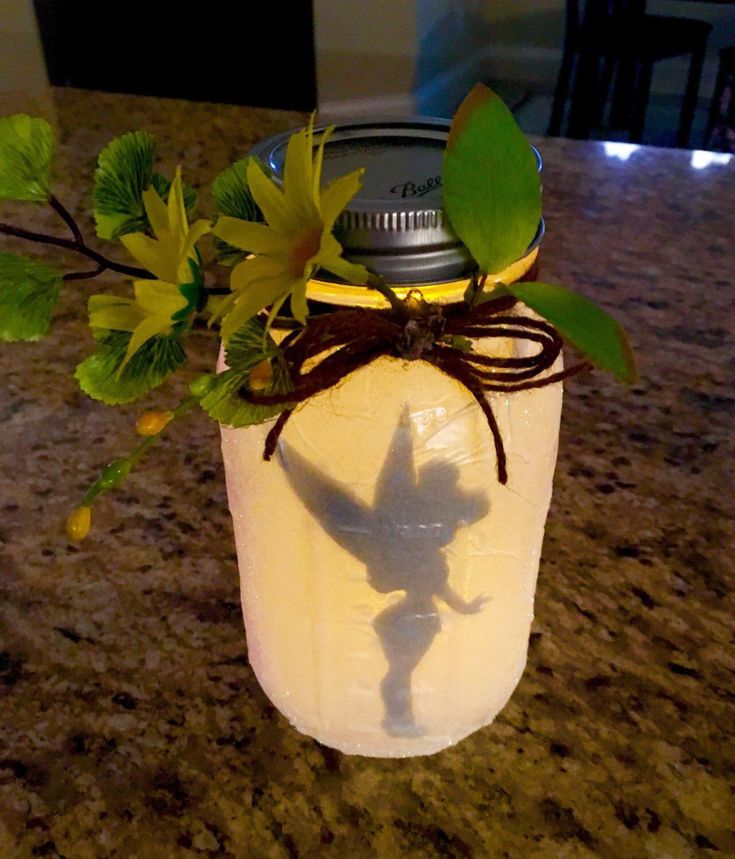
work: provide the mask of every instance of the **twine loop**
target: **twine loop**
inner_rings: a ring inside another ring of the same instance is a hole
[[[278,439],[296,406],[337,385],[353,372],[384,356],[425,361],[459,382],[470,392],[483,412],[494,441],[498,482],[506,485],[508,476],[503,440],[487,393],[510,393],[553,385],[591,367],[586,361],[554,373],[549,372],[562,350],[563,342],[556,330],[546,321],[512,312],[518,303],[511,295],[501,296],[474,307],[463,305],[442,306],[425,302],[418,291],[411,291],[399,307],[389,311],[354,308],[340,310],[311,318],[306,328],[291,332],[281,343],[280,350],[293,386],[289,393],[273,394],[255,392],[244,386],[239,393],[249,403],[264,405],[286,405],[267,435],[263,458],[269,461],[275,450]],[[472,348],[477,341],[506,338],[534,344],[537,348],[531,355],[511,357],[481,354]]]

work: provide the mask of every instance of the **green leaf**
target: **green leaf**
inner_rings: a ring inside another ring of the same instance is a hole
[[[268,393],[287,393],[293,389],[288,372],[280,351],[259,320],[251,319],[229,339],[226,349],[225,358],[229,368],[215,377],[213,387],[199,403],[210,417],[227,426],[238,427],[261,423],[273,417],[288,408],[288,404],[268,406],[250,404],[239,395],[240,388],[248,385],[250,371],[268,357],[272,360],[273,384]]]
[[[139,131],[125,134],[112,140],[101,152],[98,158],[93,195],[93,203],[98,237],[109,239],[125,234],[144,230],[148,224],[142,201],[142,192],[152,184],[155,143],[152,135]]]
[[[159,335],[149,340],[135,353],[118,377],[118,370],[124,359],[132,333],[116,331],[105,331],[97,335],[98,345],[97,351],[77,366],[75,376],[81,387],[88,395],[109,405],[123,404],[134,401],[162,383],[166,377],[186,360],[186,355],[177,337]]]
[[[611,373],[618,380],[632,384],[638,379],[633,352],[624,329],[618,322],[590,300],[559,285],[534,282],[518,282],[502,287],[556,327],[562,337],[570,343],[586,358],[596,366]]]
[[[254,158],[268,176],[272,175],[272,171],[258,159],[251,155],[238,161],[220,173],[213,182],[212,191],[216,214],[229,216],[255,222],[263,221],[263,216],[252,196],[247,181],[247,166]],[[245,258],[246,252],[233,246],[215,236],[214,240],[218,261],[227,265],[231,265]]]
[[[46,120],[21,114],[0,118],[0,197],[12,200],[42,202],[48,199],[50,195],[49,187],[54,141],[53,129]]]
[[[444,159],[442,179],[445,208],[454,229],[485,273],[498,273],[523,255],[536,234],[541,214],[541,187],[534,153],[508,108],[496,94],[482,84],[477,84],[465,99],[453,119]]]
[[[62,282],[60,274],[53,270],[32,260],[10,254],[0,253],[0,339],[7,341],[30,340],[37,340],[49,329],[52,308],[58,298]]]
[[[114,139],[103,149],[98,158],[93,195],[94,214],[98,237],[109,240],[130,233],[147,231],[150,227],[143,203],[142,193],[152,185],[163,200],[167,200],[171,182],[153,170],[155,155],[155,141],[152,135],[137,130]],[[188,213],[196,204],[196,193],[191,187],[184,185],[184,201]]]

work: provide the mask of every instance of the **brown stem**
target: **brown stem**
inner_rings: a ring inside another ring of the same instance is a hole
[[[0,234],[38,243],[51,245],[82,254],[102,267],[101,271],[108,269],[137,278],[150,278],[150,273],[143,269],[118,263],[105,257],[87,246],[82,240],[81,244],[76,240],[66,239],[17,227],[0,222]]]
[[[101,263],[93,270],[67,273],[62,278],[63,281],[71,281],[87,279],[95,277],[106,270],[106,266]]]
[[[56,196],[52,194],[48,201],[50,206],[61,218],[68,226],[77,244],[83,246],[84,240],[79,227],[76,221],[67,209],[61,203]]]
[[[472,276],[471,290],[470,299],[468,303],[470,308],[474,308],[475,304],[482,293],[488,276],[486,272],[479,276],[479,270],[475,269]]]
[[[276,422],[267,435],[263,455],[264,461],[269,461],[275,451],[278,440],[286,424],[293,413],[293,409],[287,409],[280,413]]]

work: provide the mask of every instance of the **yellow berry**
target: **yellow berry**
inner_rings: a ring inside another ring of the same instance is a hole
[[[265,359],[254,367],[249,374],[249,386],[252,391],[262,391],[267,389],[271,386],[273,379],[273,371],[270,359]]]
[[[68,539],[73,542],[79,542],[83,541],[89,532],[91,524],[91,509],[86,506],[80,506],[73,511],[68,518],[66,524],[66,531]]]
[[[173,417],[173,413],[169,411],[150,411],[141,415],[136,424],[136,430],[139,435],[147,437],[156,435],[160,433],[170,421]]]

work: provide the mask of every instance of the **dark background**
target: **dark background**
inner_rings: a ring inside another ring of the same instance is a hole
[[[310,0],[282,0],[278,3],[216,0],[192,7],[178,0],[128,0],[121,4],[92,0],[34,0],[50,79],[52,85],[298,110],[313,110],[316,106],[315,66],[312,5]]]

